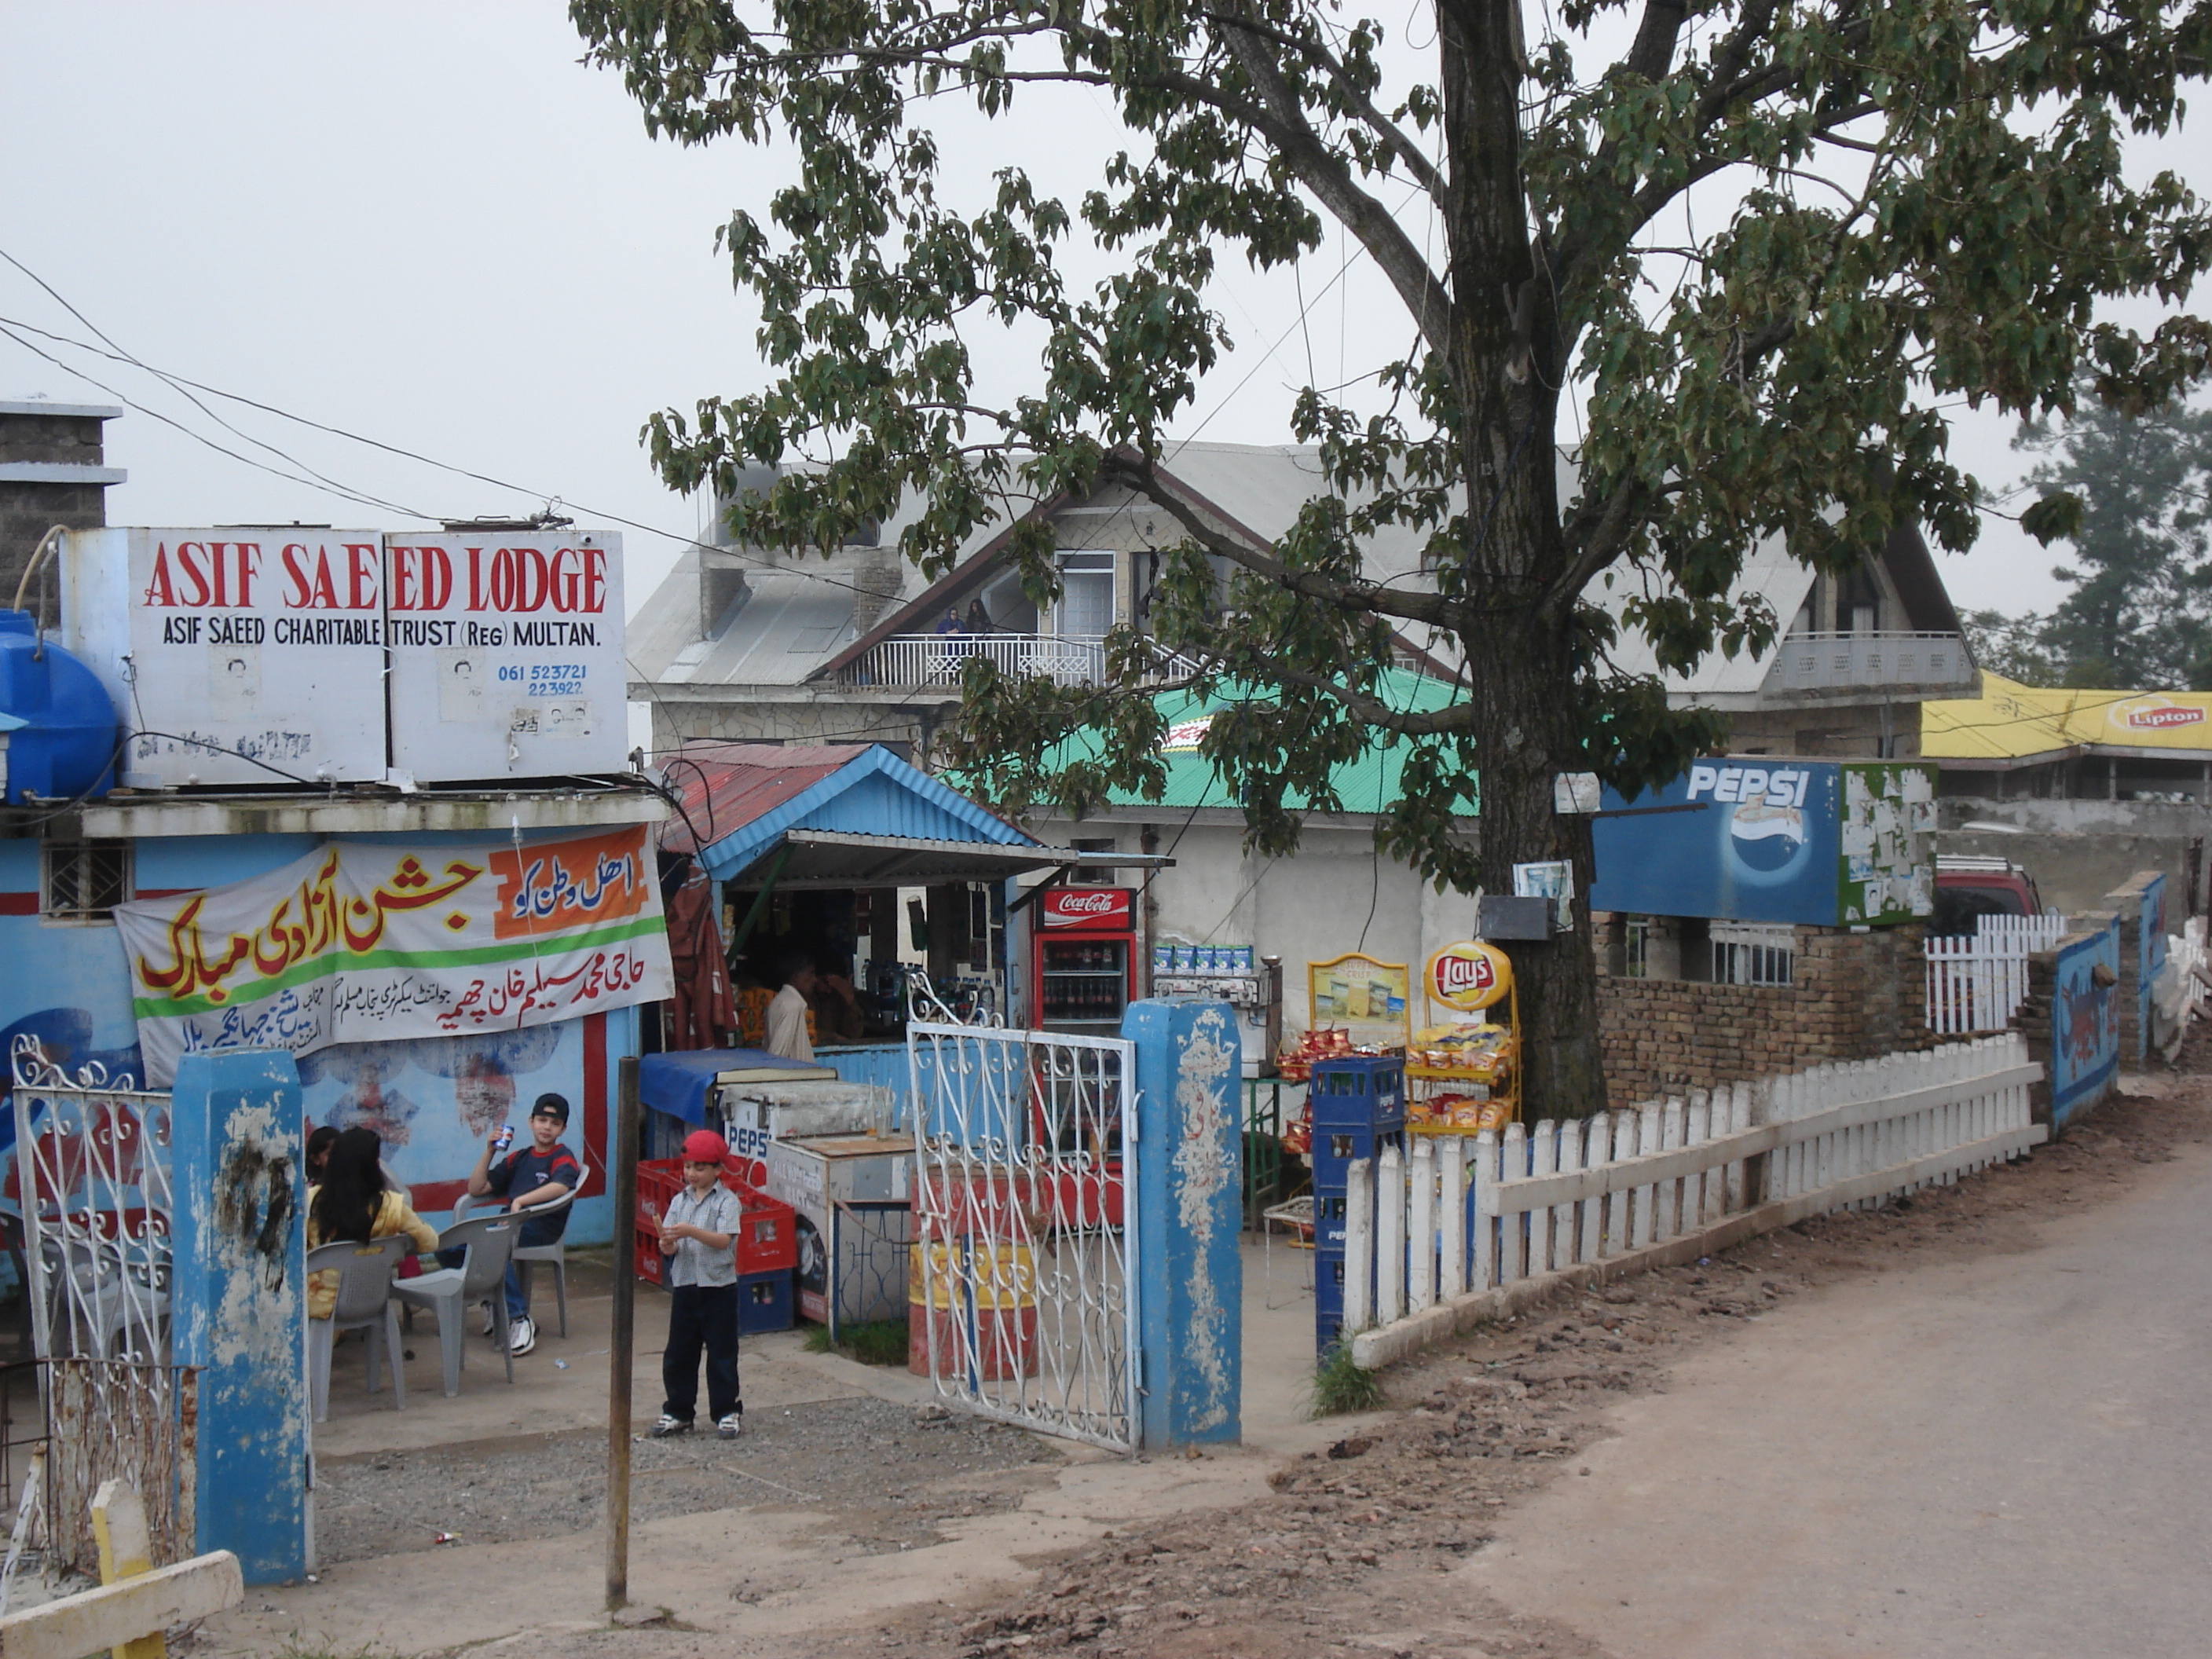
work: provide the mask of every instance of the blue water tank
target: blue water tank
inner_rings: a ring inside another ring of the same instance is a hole
[[[22,611],[0,611],[0,715],[7,733],[5,797],[8,805],[23,805],[33,797],[64,800],[104,793],[112,787],[120,728],[116,709],[92,670],[48,638],[41,647],[34,617]]]

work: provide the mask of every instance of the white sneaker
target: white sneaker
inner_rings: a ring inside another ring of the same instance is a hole
[[[732,1413],[723,1417],[717,1423],[717,1431],[720,1437],[726,1439],[735,1439],[743,1433],[744,1419],[741,1413]]]
[[[691,1419],[681,1419],[664,1413],[658,1419],[649,1432],[653,1438],[665,1437],[690,1432],[694,1425]]]
[[[534,1349],[538,1335],[534,1322],[529,1316],[526,1316],[510,1323],[509,1353],[517,1357],[527,1354]]]

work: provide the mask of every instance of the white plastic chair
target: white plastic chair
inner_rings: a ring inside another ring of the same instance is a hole
[[[465,1352],[467,1311],[487,1298],[495,1312],[495,1330],[510,1384],[514,1379],[509,1322],[504,1291],[505,1276],[520,1218],[502,1215],[481,1217],[458,1222],[440,1235],[439,1249],[465,1249],[463,1266],[440,1269],[394,1283],[392,1293],[408,1305],[430,1308],[438,1320],[444,1393],[449,1398],[457,1396]]]
[[[404,1387],[398,1307],[392,1299],[392,1279],[401,1258],[413,1250],[412,1240],[404,1233],[370,1242],[339,1241],[315,1248],[307,1256],[307,1272],[336,1269],[341,1274],[331,1317],[308,1321],[313,1420],[319,1423],[327,1419],[329,1386],[334,1343],[338,1334],[351,1328],[368,1332],[368,1387],[376,1392],[380,1346],[390,1368],[396,1410],[404,1409]]]
[[[531,1264],[542,1261],[550,1264],[555,1271],[560,1335],[568,1335],[565,1288],[565,1237],[540,1245],[515,1245],[511,1259],[520,1269],[526,1303],[531,1291]],[[518,1212],[510,1212],[518,1220],[526,1222],[557,1213],[574,1203],[580,1188],[580,1180],[577,1188],[570,1188],[564,1197]],[[466,1218],[470,1210],[504,1206],[509,1200],[494,1194],[477,1197],[464,1194],[456,1203],[453,1213],[457,1223]]]

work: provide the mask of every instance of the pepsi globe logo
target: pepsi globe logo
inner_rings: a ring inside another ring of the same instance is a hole
[[[1775,873],[1788,868],[1806,849],[1806,836],[1802,814],[1794,808],[1752,807],[1739,807],[1729,817],[1730,851],[1745,866],[1762,873]]]

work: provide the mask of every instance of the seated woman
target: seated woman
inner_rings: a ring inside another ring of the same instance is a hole
[[[373,1131],[358,1127],[343,1131],[330,1150],[320,1183],[309,1190],[306,1227],[307,1248],[342,1240],[369,1242],[402,1232],[409,1236],[422,1252],[434,1249],[438,1235],[410,1208],[405,1194],[387,1188],[380,1161],[380,1142]],[[339,1282],[338,1273],[326,1268],[310,1276],[308,1309],[311,1318],[330,1318],[333,1310]]]

